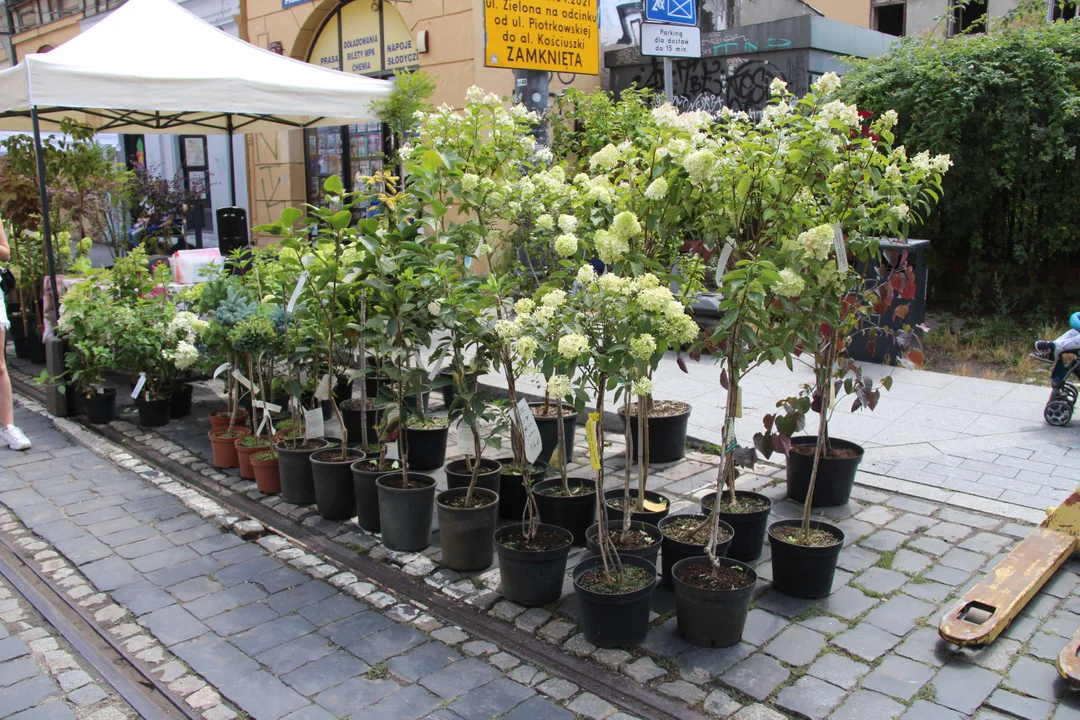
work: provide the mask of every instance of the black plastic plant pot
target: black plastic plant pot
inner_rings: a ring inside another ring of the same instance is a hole
[[[431,476],[417,473],[408,473],[409,487],[404,486],[400,471],[382,474],[376,482],[379,499],[380,522],[383,543],[389,550],[404,551],[417,551],[425,549],[430,545],[432,520],[436,482]]]
[[[772,553],[773,578],[772,585],[775,590],[791,597],[810,599],[826,597],[831,591],[838,558],[843,547],[844,533],[836,526],[820,521],[810,521],[810,528],[828,531],[836,540],[835,544],[822,547],[813,547],[795,544],[777,536],[777,531],[782,537],[786,532],[797,533],[801,525],[801,519],[779,520],[771,524],[768,529]]]
[[[541,438],[542,446],[539,457],[546,461],[550,459],[558,445],[558,417],[554,414],[550,416],[541,416],[536,414],[535,409],[543,408],[544,402],[528,404],[534,409],[534,416]],[[563,409],[563,422],[566,445],[566,463],[573,462],[577,414],[572,407],[564,404]],[[555,407],[553,402],[550,406],[553,411]]]
[[[500,592],[506,599],[527,607],[541,607],[561,598],[565,570],[573,538],[567,530],[548,524],[539,524],[538,533],[553,539],[550,549],[536,550],[525,549],[511,538],[520,537],[522,525],[515,523],[499,529],[493,537],[498,555],[501,585]]]
[[[316,499],[310,458],[313,453],[327,447],[328,443],[321,439],[306,440],[302,449],[290,449],[290,442],[279,442],[275,447],[278,454],[280,479],[282,487],[281,498],[286,502],[296,505],[310,505],[315,503]]]
[[[521,520],[525,511],[527,496],[522,479],[522,475],[511,470],[514,462],[512,457],[497,458],[502,467],[499,491],[500,498],[499,513],[501,518],[515,520]],[[534,485],[544,480],[549,467],[545,462],[538,460],[530,465],[533,469],[529,474]]]
[[[140,397],[135,400],[135,404],[138,411],[139,420],[139,424],[144,427],[160,427],[168,424],[170,416],[171,397],[166,397],[162,399],[151,400]]]
[[[477,479],[477,488],[483,488],[497,495],[501,485],[502,466],[498,461],[481,458],[480,467]],[[468,464],[465,458],[448,463],[445,468],[448,489],[467,488],[471,481],[472,473],[468,468]]]
[[[812,507],[827,507],[847,504],[856,479],[857,469],[864,455],[864,448],[855,443],[840,439],[830,439],[829,444],[833,450],[851,451],[854,457],[842,458],[820,457]],[[810,454],[789,450],[786,469],[787,497],[802,503],[806,497],[813,469],[814,457],[812,450],[816,445],[818,438],[810,436],[798,436],[791,439],[792,450],[797,446],[811,449]]]
[[[654,503],[664,503],[664,509],[656,511],[637,511],[636,509],[631,512],[631,519],[655,525],[661,520],[668,515],[670,508],[670,499],[659,493],[646,490],[645,499]],[[624,489],[607,490],[604,495],[607,506],[607,512],[610,520],[622,520],[624,513],[623,509]],[[635,486],[630,493],[630,500],[633,507],[637,507],[638,490]],[[617,507],[612,506],[611,500],[616,500]]]
[[[680,635],[690,644],[710,648],[719,648],[733,646],[741,640],[757,578],[756,572],[745,564],[728,558],[720,561],[722,566],[738,569],[745,573],[748,583],[745,587],[731,590],[721,590],[702,588],[682,581],[681,573],[696,565],[705,564],[711,571],[711,563],[707,557],[684,558],[674,565],[673,572],[677,624]]]
[[[419,428],[407,427],[406,436],[408,447],[408,469],[416,471],[439,469],[445,464],[449,426],[432,428]]]
[[[46,347],[42,339],[35,334],[29,335],[26,337],[30,363],[38,365],[45,365],[47,360]]]
[[[379,513],[379,496],[376,484],[377,479],[390,471],[386,469],[368,469],[369,460],[377,463],[378,455],[352,464],[351,468],[356,506],[357,524],[363,529],[372,533],[378,533],[381,529]]]
[[[691,409],[689,405],[684,413],[672,416],[648,417],[648,464],[657,464],[677,461],[685,456],[685,446]],[[637,444],[638,433],[636,413],[631,413],[629,420],[634,458],[638,457]]]
[[[359,409],[360,401],[354,398],[339,406],[342,417],[350,443],[355,442],[361,442],[363,435],[363,425],[366,419],[368,434],[368,444],[374,444],[378,439],[378,424],[381,419],[383,408],[369,408],[365,410]]]
[[[727,557],[743,562],[752,562],[759,558],[763,549],[772,502],[770,498],[762,494],[750,491],[742,491],[736,490],[736,498],[740,500],[756,500],[764,503],[764,509],[743,513],[720,511],[720,518],[734,529],[735,535],[727,553]],[[702,511],[707,516],[712,510],[715,492],[711,492],[702,497],[700,502]],[[725,496],[730,495],[725,491]]]
[[[573,536],[575,545],[586,545],[586,530],[596,522],[595,480],[581,478],[568,478],[568,486],[572,489],[584,487],[585,491],[567,496],[545,494],[544,490],[561,490],[562,484],[560,477],[533,484],[533,493],[539,514],[543,521],[569,530]]]
[[[620,557],[626,557],[633,556],[643,558],[656,566],[661,546],[662,535],[657,525],[636,521],[631,521],[631,531],[639,532],[644,531],[654,538],[655,542],[647,547],[630,549],[621,549],[616,545],[617,550]],[[589,527],[586,533],[586,545],[589,551],[595,555],[599,555],[600,549],[597,541],[599,524],[597,523]],[[607,524],[609,533],[616,539],[623,529],[623,520],[609,520]]]
[[[492,564],[494,555],[493,537],[498,521],[498,495],[493,491],[481,488],[474,488],[473,500],[484,504],[467,508],[453,506],[453,501],[461,502],[467,495],[467,487],[442,491],[436,497],[443,565],[453,570],[462,572],[486,569]]]
[[[656,568],[652,563],[639,557],[627,556],[622,559],[623,565],[642,568],[650,574],[651,580],[645,587],[627,593],[613,594],[600,593],[585,589],[580,583],[581,575],[598,568],[603,572],[603,561],[601,557],[592,557],[579,562],[573,573],[574,585],[579,597],[582,629],[587,641],[600,648],[629,647],[640,644],[645,638],[648,631],[651,597],[656,585]]]
[[[103,392],[80,393],[79,395],[88,421],[93,424],[105,424],[115,419],[116,415],[116,390],[112,388],[104,388]]]
[[[356,510],[356,503],[351,465],[364,459],[364,452],[346,447],[344,459],[340,448],[328,448],[316,451],[310,457],[312,475],[317,511],[323,518],[331,520],[344,520],[352,518]]]
[[[659,522],[658,527],[662,534],[662,562],[661,583],[666,587],[672,587],[672,569],[678,561],[692,557],[702,557],[706,555],[705,544],[688,543],[673,539],[663,534],[664,527],[678,519],[692,518],[696,522],[703,522],[710,516],[694,514],[681,514],[666,517]],[[721,521],[720,530],[726,530],[729,534],[728,540],[717,544],[715,553],[717,557],[726,557],[735,532],[729,525]]]
[[[190,416],[192,412],[193,386],[185,383],[174,386],[171,398],[170,414],[173,419]]]

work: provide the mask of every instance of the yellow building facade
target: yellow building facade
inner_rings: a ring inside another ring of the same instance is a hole
[[[512,95],[515,75],[511,70],[484,67],[484,0],[420,0],[396,3],[385,0],[354,0],[340,4],[337,0],[319,0],[285,7],[291,0],[247,0],[243,22],[249,42],[306,62],[358,74],[389,78],[399,69],[422,68],[434,78],[437,87],[431,102],[459,107],[469,86],[475,85],[504,96]],[[316,192],[321,178],[328,174],[355,174],[377,169],[377,126],[362,125],[346,127],[345,133],[288,131],[247,136],[250,215],[252,226],[274,221],[285,207],[302,204]],[[550,92],[555,93],[570,85],[586,90],[600,86],[600,76],[551,73]]]

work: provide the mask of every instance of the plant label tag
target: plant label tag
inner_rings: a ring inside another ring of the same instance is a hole
[[[294,312],[293,311],[309,275],[308,271],[305,269],[300,275],[296,286],[289,300],[285,311],[288,313]]]
[[[725,445],[723,454],[726,455],[734,452],[738,445],[735,430],[735,419],[731,417],[728,421],[726,430],[724,435]]]
[[[213,374],[213,379],[217,379],[221,374],[223,372],[231,368],[231,363],[227,362],[218,366],[215,370]]]
[[[261,400],[257,400],[253,402],[254,406],[258,408],[262,408],[272,413],[276,413],[281,411],[282,407],[276,404],[267,402]]]
[[[445,359],[445,354],[440,354],[437,359],[434,365],[429,373],[429,379],[434,380],[441,370],[443,366]]]
[[[596,432],[597,424],[601,415],[597,412],[589,412],[586,426],[586,434],[591,466],[593,470],[598,471],[601,467],[600,456]]]
[[[715,278],[715,284],[719,287],[726,272],[727,264],[734,249],[735,243],[733,238],[729,237],[725,240],[725,244],[716,268]]]
[[[538,458],[542,448],[542,440],[539,429],[527,400],[521,397],[516,407],[521,421],[521,430],[524,441],[526,459],[530,464]]]
[[[830,410],[835,408],[836,400],[836,388],[835,384],[830,382],[829,387],[829,408]]]
[[[322,410],[321,406],[311,410],[304,411],[305,433],[305,439],[321,438],[324,434],[324,424]]]
[[[255,435],[258,436],[262,435],[264,429],[269,419],[269,413],[263,413],[262,421],[260,423],[256,431]]]
[[[741,418],[743,414],[743,406],[742,387],[740,386],[736,388],[735,413],[735,418]]]
[[[137,399],[142,391],[147,381],[147,377],[145,372],[141,372],[139,379],[136,384],[131,394],[132,399]]]
[[[549,460],[549,466],[554,469],[561,470],[564,464],[562,458],[562,445],[558,443]]]
[[[475,434],[473,428],[464,422],[459,422],[457,430],[457,442],[459,453],[470,456],[475,456]]]
[[[343,284],[351,284],[359,276],[360,272],[359,270],[354,270],[356,271],[351,272],[344,277],[342,281]]]
[[[846,246],[840,222],[833,225],[834,237],[834,246],[837,258],[837,269],[840,274],[846,273],[848,269],[848,264]]]
[[[233,369],[232,375],[242,386],[250,391],[253,395],[258,394],[258,388],[253,387],[251,382],[241,373],[239,369]]]
[[[330,399],[330,375],[325,373],[323,377],[320,381],[315,391],[314,396],[316,399],[324,401]]]

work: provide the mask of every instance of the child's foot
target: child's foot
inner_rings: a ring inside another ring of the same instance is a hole
[[[1029,355],[1033,358],[1051,364],[1054,360],[1055,344],[1051,341],[1036,341],[1035,346],[1035,351]]]

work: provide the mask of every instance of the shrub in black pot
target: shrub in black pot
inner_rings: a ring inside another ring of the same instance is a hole
[[[812,507],[827,507],[847,504],[856,479],[857,470],[864,455],[864,450],[859,444],[831,437],[828,442],[828,452],[822,454],[819,460],[818,473]],[[805,500],[812,475],[817,438],[812,436],[792,437],[787,461],[786,475],[788,498],[801,502]]]
[[[583,478],[568,478],[565,487],[560,479],[546,480],[535,484],[533,493],[540,516],[545,521],[570,531],[574,539],[574,544],[585,545],[586,540],[585,535],[587,530],[596,520],[595,480]]]
[[[581,561],[575,568],[573,574],[574,587],[579,596],[582,629],[587,641],[600,648],[629,647],[639,644],[644,640],[648,630],[651,597],[656,584],[656,567],[641,557],[627,556],[621,558],[621,570],[611,566],[605,568],[603,557],[595,556]]]
[[[565,570],[573,539],[567,530],[553,525],[539,524],[534,535],[528,536],[519,522],[497,529],[494,539],[498,555],[501,584],[500,592],[506,599],[527,607],[541,607],[561,598]]]
[[[662,534],[657,526],[639,521],[631,521],[629,528],[625,528],[622,520],[608,520],[608,531],[612,541],[620,557],[633,556],[640,557],[647,560],[656,566],[661,548]],[[600,555],[600,550],[598,542],[599,524],[593,524],[587,531],[586,536],[587,540],[586,545],[589,551],[595,555]]]
[[[729,492],[725,490],[719,511],[721,520],[731,526],[735,535],[726,553],[726,557],[744,562],[752,562],[759,558],[763,549],[772,502],[766,495],[749,491],[736,491],[734,503]],[[700,501],[702,513],[707,515],[712,512],[716,495],[715,490],[703,496]]]
[[[445,419],[433,417],[414,417],[409,418],[406,424],[408,455],[407,463],[410,470],[433,470],[442,467],[445,463],[449,427]]]
[[[737,644],[741,639],[757,579],[757,573],[747,565],[729,558],[719,558],[715,567],[708,557],[688,557],[677,562],[672,569],[678,630],[683,638],[694,645],[711,648],[728,647]]]
[[[296,505],[310,505],[316,502],[314,483],[310,458],[316,451],[326,448],[330,444],[324,439],[306,439],[301,438],[279,441],[275,446],[278,456],[280,478],[282,487],[281,496],[284,501]]]
[[[483,488],[460,487],[440,492],[436,498],[438,513],[443,565],[459,572],[482,570],[492,565],[494,553],[493,537],[498,519],[498,495],[493,491]]]
[[[672,587],[672,569],[677,562],[688,557],[706,556],[706,547],[709,541],[711,530],[709,522],[710,516],[694,514],[680,514],[666,517],[659,522],[658,527],[662,534],[662,584],[667,587]],[[717,529],[717,541],[715,553],[718,557],[725,555],[735,533],[726,523],[720,522]]]
[[[838,527],[822,521],[810,521],[805,528],[801,520],[795,519],[774,522],[769,528],[773,574],[772,588],[782,593],[796,598],[821,598],[830,594],[838,558],[843,546],[844,534]]]
[[[497,458],[502,467],[499,482],[499,493],[500,497],[499,510],[500,517],[513,520],[521,520],[525,510],[527,498],[527,493],[522,481],[523,476],[520,468],[515,467],[513,457]],[[534,484],[544,480],[548,470],[548,465],[544,462],[538,460],[528,465],[531,479]]]
[[[139,419],[139,424],[144,427],[158,427],[168,424],[170,417],[171,397],[167,396],[160,398],[148,399],[143,392],[135,401]]]
[[[105,424],[115,419],[116,415],[116,389],[107,387],[96,390],[91,389],[78,394],[88,421],[93,424]]]
[[[691,413],[691,406],[687,403],[675,401],[654,401],[648,417],[647,462],[653,464],[673,462],[684,457],[689,418]],[[630,406],[629,427],[632,438],[632,453],[638,457],[638,422],[636,404]],[[626,422],[626,414],[623,407],[618,411]]]
[[[430,476],[417,473],[392,472],[379,477],[376,482],[379,498],[380,521],[383,543],[389,550],[408,551],[420,551],[430,545],[434,498],[436,491],[436,481]]]
[[[381,529],[379,510],[379,494],[376,484],[377,478],[400,468],[398,461],[386,459],[386,444],[366,449],[367,457],[351,465],[357,516],[357,524],[363,529],[372,533],[378,533]]]
[[[373,442],[378,436],[377,429],[383,413],[383,408],[375,407],[369,399],[367,409],[363,409],[363,401],[359,398],[352,398],[342,402],[339,407],[348,437],[352,441],[360,441],[363,435],[365,422],[369,442]]]
[[[558,414],[557,407],[554,402],[529,403],[532,410],[542,442],[542,446],[539,457],[544,460],[549,460],[559,444]],[[574,455],[576,421],[578,416],[573,406],[564,403],[562,410],[563,435],[566,446],[566,463],[572,463]]]
[[[361,450],[346,448],[332,448],[317,450],[310,457],[311,469],[317,510],[323,518],[333,520],[343,520],[351,518],[356,510],[353,477],[351,466],[366,457]]]
[[[493,459],[481,458],[476,487],[485,489],[497,494],[501,486],[501,480],[503,469],[500,462]],[[472,478],[471,458],[464,458],[447,463],[444,469],[449,489],[467,488]]]

